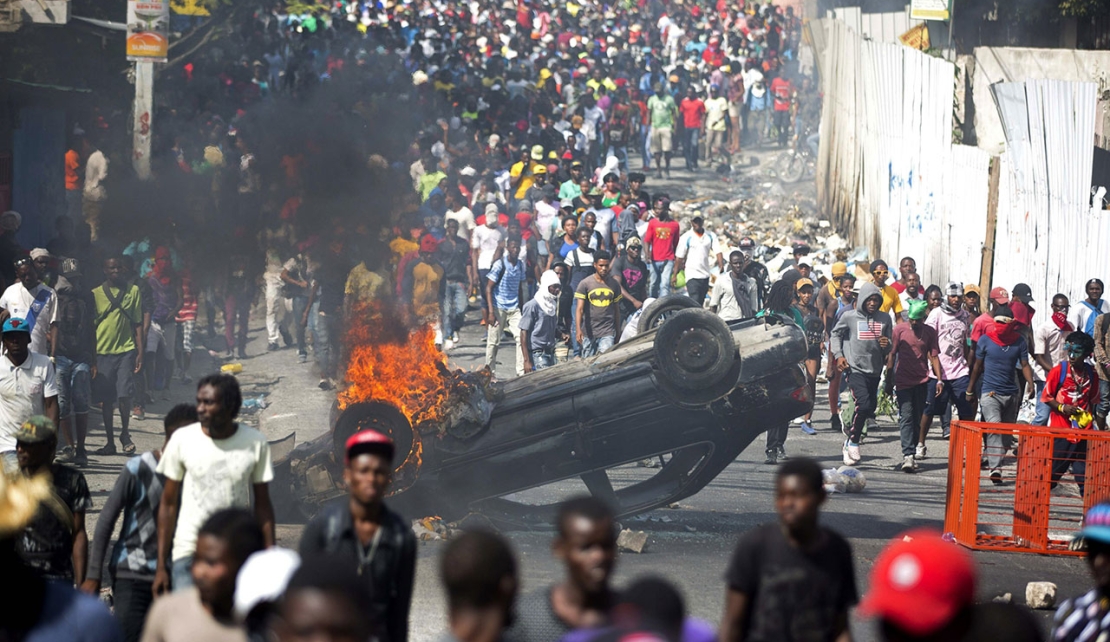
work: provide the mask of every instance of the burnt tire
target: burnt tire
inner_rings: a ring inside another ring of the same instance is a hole
[[[681,310],[702,308],[693,299],[685,295],[673,294],[655,300],[642,312],[637,327],[638,333],[643,333],[655,328],[671,317],[675,313]]]
[[[344,462],[346,441],[357,432],[364,430],[375,430],[390,437],[395,445],[394,465],[399,466],[405,461],[414,445],[414,434],[411,424],[402,412],[393,405],[381,402],[372,401],[353,404],[342,411],[335,421],[332,434],[336,461]]]
[[[732,334],[726,323],[713,313],[700,309],[685,309],[674,312],[657,330],[653,348],[656,373],[668,387],[680,392],[695,394],[735,384],[739,357]]]

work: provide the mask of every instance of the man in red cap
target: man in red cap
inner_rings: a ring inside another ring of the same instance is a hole
[[[373,607],[368,615],[383,642],[403,642],[407,641],[409,613],[414,584],[416,540],[408,521],[385,507],[384,500],[392,480],[395,445],[391,437],[372,430],[361,430],[346,441],[344,481],[349,491],[349,502],[330,504],[306,526],[300,543],[299,552],[303,560],[324,553],[346,560],[356,571],[369,590]]]
[[[1009,604],[974,604],[977,576],[974,561],[968,552],[927,529],[917,529],[899,536],[879,555],[871,571],[870,590],[859,606],[858,614],[879,618],[880,637],[887,642],[1001,640],[1014,641],[1039,640],[1039,626],[1028,610]]]

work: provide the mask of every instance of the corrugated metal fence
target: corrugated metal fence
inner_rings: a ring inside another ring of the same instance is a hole
[[[829,10],[828,14],[830,18],[841,20],[865,39],[881,42],[892,43],[899,43],[899,37],[912,28],[924,23],[924,21],[910,18],[910,5],[907,4],[903,11],[897,12],[873,13],[863,13],[862,8],[858,6],[852,7],[839,7]]]
[[[952,103],[956,75],[953,64],[900,45],[865,41],[842,21],[826,20],[823,71],[824,104],[818,172],[818,197],[823,208],[857,245],[867,246],[873,257],[881,256],[894,266],[901,256],[915,256],[924,283],[943,283],[951,278],[975,282],[979,274],[979,258],[985,230],[989,157],[978,149],[951,145]]]
[[[1034,80],[1023,82],[993,84],[991,88],[1006,136],[1006,152],[1002,154],[993,282],[1008,288],[1021,281],[1030,284],[1039,310],[1048,310],[1051,297],[1058,292],[1068,295],[1074,306],[1085,297],[1084,283],[1094,276],[1105,280],[1110,273],[1110,257],[1103,249],[1110,240],[1110,221],[1107,212],[1091,208],[1089,189],[1091,182],[1097,99],[1097,84],[1054,80]]]

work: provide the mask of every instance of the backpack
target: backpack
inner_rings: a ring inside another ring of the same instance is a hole
[[[57,312],[56,321],[58,329],[60,346],[59,353],[68,352],[67,348],[79,348],[81,339],[94,335],[94,331],[90,326],[92,316],[88,299],[82,297],[72,289],[68,289],[57,291]]]

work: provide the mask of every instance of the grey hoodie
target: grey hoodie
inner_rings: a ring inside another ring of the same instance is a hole
[[[881,348],[878,340],[880,336],[892,338],[892,321],[887,313],[879,311],[869,317],[864,310],[864,302],[873,296],[882,297],[882,293],[874,283],[865,283],[861,286],[857,306],[852,310],[845,311],[830,333],[830,350],[834,359],[845,357],[852,371],[879,377],[884,366],[889,349]]]

